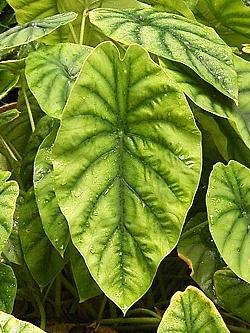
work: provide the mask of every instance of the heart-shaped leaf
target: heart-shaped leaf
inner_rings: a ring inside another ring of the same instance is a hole
[[[236,276],[233,272],[228,269],[223,269],[225,270],[220,270],[215,273],[214,278],[215,293],[219,300],[221,306],[231,313],[249,322],[250,322],[250,285]]]
[[[37,204],[45,233],[53,245],[62,256],[66,248],[70,238],[67,221],[61,211],[56,198],[53,185],[53,178],[52,149],[57,132],[57,128],[54,128],[52,132],[46,137],[40,146],[37,153],[34,164],[34,186]]]
[[[0,253],[1,253],[7,240],[9,237],[12,229],[14,212],[17,198],[19,193],[18,184],[14,181],[8,181],[10,176],[10,172],[6,171],[0,171],[0,208],[1,206],[0,213]]]
[[[42,110],[50,116],[60,119],[74,83],[77,78],[84,61],[91,52],[92,48],[86,46],[82,46],[74,44],[67,43],[65,44],[58,44],[54,46],[48,46],[41,48],[37,51],[30,54],[26,61],[26,78],[30,89],[36,98]]]
[[[15,297],[16,296],[17,284],[16,278],[12,268],[9,266],[2,263],[0,265],[0,311],[11,313],[13,309]]]
[[[21,45],[26,44],[43,37],[47,35],[63,25],[67,24],[75,19],[77,15],[72,12],[68,12],[70,13],[65,13],[56,15],[42,19],[38,19],[25,24],[21,26],[17,26],[10,29],[1,34],[0,35],[0,50],[8,49],[16,47]]]
[[[3,312],[0,312],[0,325],[1,333],[45,333],[44,331],[33,325],[27,322],[19,320],[14,317],[13,316]]]
[[[20,211],[20,238],[25,261],[31,274],[40,287],[44,287],[50,283],[62,269],[64,265],[64,261],[52,245],[44,232],[37,207],[33,189],[32,187],[27,193],[23,204]]]
[[[216,164],[210,176],[209,185],[207,196],[207,207],[210,231],[219,251],[227,265],[240,277],[244,280],[250,283],[250,265],[246,264],[250,257],[250,174],[250,170],[236,161],[230,161],[227,166],[221,163]]]
[[[188,66],[206,81],[213,85],[217,89],[227,96],[237,101],[238,96],[237,85],[237,78],[233,63],[232,52],[230,48],[219,37],[214,30],[196,22],[187,19],[178,15],[155,11],[150,9],[134,10],[97,9],[90,13],[90,20],[108,36],[113,39],[126,44],[136,43],[142,45],[149,51],[165,58],[179,62]]]
[[[181,258],[188,264],[192,271],[191,276],[198,284],[201,288],[210,298],[214,298],[213,281],[213,277],[215,272],[225,266],[224,262],[223,262],[211,236],[209,231],[208,222],[205,214],[199,213],[195,217],[191,219],[185,227],[178,244],[178,253]]]
[[[117,49],[111,42],[99,45],[86,60],[65,109],[54,149],[55,189],[59,205],[69,224],[72,239],[75,246],[83,256],[92,275],[102,289],[124,312],[144,294],[150,286],[160,262],[176,245],[188,210],[192,202],[200,175],[200,135],[184,96],[173,87],[168,85],[168,81],[163,70],[157,65],[153,63],[145,50],[139,46],[131,46],[127,52],[125,58],[121,59]]]
[[[177,292],[172,298],[170,304],[163,317],[159,327],[157,333],[165,333],[180,332],[191,333],[195,332],[200,333],[230,333],[214,304],[197,288],[190,286],[183,292]]]

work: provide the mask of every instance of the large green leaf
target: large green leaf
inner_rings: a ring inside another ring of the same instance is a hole
[[[13,316],[3,312],[0,312],[0,323],[1,333],[46,333],[37,327],[27,322],[18,320],[14,317]]]
[[[74,279],[78,293],[80,302],[84,302],[89,299],[99,295],[102,293],[100,289],[90,274],[85,262],[83,258],[73,245],[71,245],[70,248],[69,254],[72,271]]]
[[[86,46],[82,46],[74,44],[67,43],[65,44],[58,44],[54,46],[46,46],[30,54],[26,61],[26,76],[28,85],[38,102],[43,111],[49,115],[56,118],[60,118],[69,96],[73,85],[77,78],[84,61],[91,52],[92,48]]]
[[[180,89],[197,105],[203,109],[214,114],[227,118],[233,121],[235,124],[236,129],[246,144],[250,149],[250,79],[249,81],[250,73],[250,63],[236,56],[234,58],[235,67],[238,75],[239,97],[239,105],[237,106],[228,98],[222,94],[221,94],[212,86],[203,81],[202,79],[187,67],[183,65],[171,62],[165,59],[160,60],[161,65],[171,80],[177,83]]]
[[[250,27],[249,23],[250,17],[250,8],[245,5],[243,0],[199,0],[196,8],[197,14],[201,21],[214,27],[216,30],[227,43],[233,46],[239,46],[243,43],[250,41]]]
[[[155,11],[150,9],[138,10],[124,10],[98,9],[90,12],[90,20],[108,36],[125,44],[137,43],[142,45],[149,51],[165,58],[179,62],[188,66],[206,81],[210,83],[216,88],[224,94],[237,101],[237,78],[233,63],[232,52],[230,48],[219,37],[212,29],[178,15]]]
[[[7,240],[9,237],[12,229],[13,221],[13,217],[15,209],[16,201],[19,193],[18,184],[14,181],[8,181],[10,176],[10,172],[0,170],[0,205],[1,209],[0,210],[0,253],[1,253]]]
[[[13,309],[15,297],[16,296],[17,284],[16,278],[13,271],[11,267],[2,263],[0,265],[0,311],[11,313]]]
[[[76,18],[76,14],[72,12],[68,12],[70,13],[65,13],[56,15],[42,19],[38,19],[25,24],[21,26],[17,26],[10,29],[0,35],[0,50],[8,49],[22,45],[31,42],[49,34],[58,28],[72,21]]]
[[[61,255],[63,255],[69,241],[70,236],[67,222],[58,205],[53,186],[53,178],[52,149],[57,132],[57,128],[55,128],[43,141],[39,148],[35,159],[34,168],[34,186],[37,204],[45,233],[53,245]]]
[[[64,112],[54,150],[55,185],[56,195],[63,213],[68,221],[73,242],[85,259],[90,272],[101,288],[124,312],[145,293],[150,286],[160,261],[174,248],[178,240],[187,211],[191,205],[200,175],[200,133],[196,127],[190,110],[184,96],[173,87],[168,85],[167,77],[160,67],[152,62],[146,51],[139,46],[134,45],[129,48],[124,59],[121,59],[117,49],[112,43],[108,42],[97,47],[85,62]]]
[[[233,272],[228,269],[223,269],[225,270],[220,270],[215,273],[214,278],[215,293],[219,300],[221,306],[231,313],[245,320],[250,322],[250,285],[236,276]]]
[[[210,332],[217,333],[229,333],[229,331],[215,306],[198,288],[190,286],[183,292],[177,292],[172,298],[170,304],[163,317],[159,327],[157,333],[172,333],[176,332],[195,333],[206,333]]]
[[[195,217],[191,219],[185,227],[178,244],[178,252],[179,256],[187,262],[192,271],[191,276],[198,284],[201,288],[210,298],[214,298],[213,281],[213,276],[215,272],[225,266],[215,245],[209,231],[208,222],[205,214],[198,213]]]
[[[44,287],[51,282],[63,267],[64,263],[58,252],[54,248],[44,232],[37,207],[33,189],[32,187],[27,193],[25,197],[25,201],[21,208],[20,215],[20,238],[25,261],[31,274],[40,287]]]
[[[207,196],[207,206],[210,231],[219,251],[227,265],[240,277],[244,280],[250,283],[250,265],[248,265],[250,254],[250,178],[250,170],[236,161],[230,161],[227,166],[221,163],[216,164],[211,174]]]

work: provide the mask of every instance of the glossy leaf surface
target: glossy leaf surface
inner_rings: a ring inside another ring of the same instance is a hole
[[[144,49],[135,45],[130,47],[124,59],[120,59],[118,51],[112,43],[107,42],[102,44],[89,56],[75,85],[63,115],[62,122],[54,148],[55,188],[59,205],[68,222],[73,242],[85,259],[90,272],[101,288],[124,312],[145,293],[150,286],[160,261],[170,252],[177,243],[187,211],[191,205],[200,175],[200,135],[184,96],[173,87],[168,85],[166,76],[159,66],[153,63]],[[147,228],[147,235],[143,232]]]
[[[66,44],[58,44],[54,46],[48,46],[30,54],[26,61],[26,76],[29,87],[36,98],[42,110],[50,116],[57,118],[61,118],[62,111],[65,106],[74,83],[77,78],[84,61],[91,52],[92,48],[85,46],[75,45],[77,44],[64,43]]]
[[[233,63],[232,51],[216,33],[212,29],[178,15],[159,12],[150,9],[140,10],[124,10],[98,9],[90,12],[90,20],[108,36],[113,39],[126,44],[136,43],[142,45],[149,51],[165,58],[179,62],[188,66],[204,79],[224,94],[237,101],[237,78]]]
[[[76,18],[76,14],[72,12],[60,14],[42,19],[35,20],[21,26],[17,26],[10,29],[0,35],[0,50],[8,49],[16,47],[31,42],[49,34],[58,28],[72,21]]]
[[[250,216],[250,170],[236,161],[230,161],[227,166],[221,163],[216,164],[211,174],[207,196],[207,206],[210,231],[219,251],[227,265],[241,278],[250,283],[250,265],[248,265],[250,256],[250,226],[249,222]]]
[[[13,269],[9,266],[2,263],[0,265],[0,311],[5,311],[3,312],[11,313],[13,309],[15,297],[16,296],[17,284],[16,278],[14,274]]]
[[[177,332],[194,333],[206,333],[210,332],[217,333],[230,333],[214,304],[197,288],[190,286],[183,292],[177,292],[172,298],[170,304],[163,317],[159,327],[157,333],[172,333]]]
[[[0,312],[0,323],[1,333],[45,333],[44,331],[33,325],[27,322],[23,321],[17,319],[13,316],[3,312]]]

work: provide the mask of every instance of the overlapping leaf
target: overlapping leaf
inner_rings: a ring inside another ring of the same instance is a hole
[[[219,251],[227,265],[240,277],[244,280],[250,283],[250,266],[247,264],[250,257],[250,181],[250,170],[236,161],[230,161],[227,166],[220,163],[216,164],[210,178],[207,199],[207,206],[210,231]]]
[[[117,49],[108,42],[100,45],[86,60],[81,73],[74,87],[69,101],[63,114],[62,122],[54,148],[55,188],[59,205],[68,222],[73,242],[85,259],[90,272],[101,288],[125,313],[129,307],[145,293],[151,284],[159,263],[173,248],[177,243],[187,211],[191,205],[200,175],[200,135],[184,96],[168,84],[167,78],[159,66],[153,63],[144,49],[138,46],[131,46],[127,52],[125,58],[121,60]]]
[[[57,132],[57,128],[55,128],[44,140],[40,146],[37,153],[34,164],[34,186],[36,197],[36,199],[42,222],[45,233],[53,245],[61,255],[63,255],[70,238],[67,222],[58,205],[53,186],[53,177],[52,152],[52,148]]]
[[[1,333],[14,333],[12,332],[19,333],[45,333],[44,331],[33,325],[27,322],[19,320],[14,317],[13,316],[3,312],[0,312],[0,323]]]
[[[16,201],[19,193],[18,184],[14,181],[8,181],[10,174],[9,172],[0,170],[0,208],[1,206],[0,213],[0,251],[1,253],[6,242],[10,235],[12,229],[13,221],[13,217],[15,209]]]
[[[76,14],[72,12],[60,14],[42,19],[35,20],[25,24],[21,26],[17,26],[10,29],[0,35],[0,50],[8,49],[16,47],[31,42],[49,34],[58,28],[72,21],[76,18]]]
[[[230,333],[214,304],[197,288],[190,286],[183,292],[177,292],[172,298],[170,304],[163,317],[159,327],[157,333],[165,333],[184,332],[190,333],[194,332],[205,333],[209,332],[218,333]]]
[[[13,309],[15,297],[16,296],[17,284],[16,278],[14,274],[13,269],[9,266],[2,263],[0,265],[0,311],[5,311],[3,312],[11,313]]]
[[[64,109],[74,83],[77,78],[84,61],[90,53],[92,49],[90,47],[77,45],[68,43],[63,44],[58,44],[52,47],[52,46],[45,47],[37,51],[30,54],[26,61],[26,76],[28,85],[38,102],[43,111],[49,115],[56,118],[61,118],[62,110]]]
[[[206,81],[213,85],[217,89],[230,98],[237,100],[237,78],[233,63],[232,51],[216,33],[213,29],[207,27],[178,15],[159,12],[150,9],[138,10],[124,10],[98,9],[90,12],[90,20],[108,36],[113,39],[126,44],[137,43],[143,46],[149,51],[165,58],[179,62],[188,66]]]

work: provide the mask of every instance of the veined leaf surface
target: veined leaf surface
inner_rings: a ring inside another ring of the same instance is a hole
[[[220,253],[225,261],[232,271],[244,280],[250,283],[250,211],[250,170],[236,161],[230,161],[227,166],[221,163],[216,164],[211,174],[207,196],[207,207],[210,231]]]
[[[38,207],[44,230],[47,236],[53,245],[61,255],[63,255],[69,241],[70,236],[67,222],[59,207],[55,194],[53,183],[53,176],[52,153],[52,149],[58,129],[56,126],[52,131],[44,140],[40,146],[37,153],[34,164],[34,188]]]
[[[215,272],[225,266],[225,264],[221,258],[219,253],[214,243],[209,231],[208,222],[205,214],[199,213],[191,219],[185,227],[178,244],[178,253],[181,258],[188,264],[192,271],[191,275],[192,277],[200,287],[210,298],[214,299],[213,281],[213,277]]]
[[[198,15],[203,23],[213,26],[220,35],[229,45],[234,46],[239,46],[243,43],[250,41],[250,28],[249,24],[250,16],[250,8],[244,4],[244,0],[215,0],[199,0],[196,9]]]
[[[217,89],[227,96],[237,101],[238,96],[237,85],[237,78],[233,62],[232,51],[216,33],[214,30],[199,23],[190,20],[178,15],[155,11],[150,9],[134,10],[96,9],[90,13],[90,20],[108,36],[113,39],[126,44],[136,43],[142,45],[149,51],[165,58],[185,64],[193,70],[206,81],[213,85]]]
[[[6,313],[0,311],[0,325],[1,333],[45,333],[44,331],[33,325],[27,322],[16,319],[15,317]]]
[[[14,181],[8,181],[10,176],[10,172],[6,171],[0,171],[0,208],[1,206],[0,213],[0,253],[1,253],[7,240],[9,237],[12,229],[13,221],[13,217],[15,209],[16,201],[19,193],[18,184]]]
[[[157,333],[169,333],[180,332],[191,333],[195,332],[204,333],[210,332],[217,333],[230,333],[214,304],[197,288],[190,286],[183,292],[177,292],[172,298],[170,304],[163,317],[159,327]]]
[[[0,265],[0,311],[11,313],[13,309],[15,297],[16,296],[17,284],[16,278],[12,268],[9,266],[2,263]]]
[[[64,265],[63,259],[61,258],[59,254],[54,248],[48,239],[43,229],[43,228],[37,207],[33,187],[26,193],[25,200],[21,208],[20,215],[20,238],[25,261],[33,278],[41,288],[49,284],[56,276],[60,272]]]
[[[215,293],[219,300],[221,306],[231,313],[249,322],[250,322],[250,287],[249,283],[245,282],[235,275],[232,271],[228,269],[219,270],[215,273],[214,278]]]
[[[50,116],[60,119],[63,110],[70,94],[72,87],[76,80],[83,64],[83,62],[90,53],[92,48],[85,46],[75,45],[77,44],[64,43],[66,44],[58,44],[54,46],[46,46],[35,52],[32,52],[28,57],[26,61],[26,78],[30,89],[36,98],[42,110]]]
[[[65,13],[56,15],[42,19],[35,20],[25,24],[21,26],[17,26],[10,29],[0,35],[0,50],[8,49],[16,47],[33,41],[43,37],[47,35],[63,25],[67,24],[75,19],[77,15],[72,12],[68,12],[70,13]]]
[[[83,256],[92,275],[102,289],[124,312],[144,294],[150,286],[160,261],[173,249],[177,242],[188,210],[192,202],[200,175],[200,135],[184,96],[173,87],[168,85],[168,81],[163,70],[157,65],[153,63],[145,50],[139,46],[134,45],[129,48],[124,59],[120,58],[117,48],[111,42],[102,44],[87,58],[65,109],[54,149],[55,189],[60,208],[68,221],[73,242],[76,247]]]

